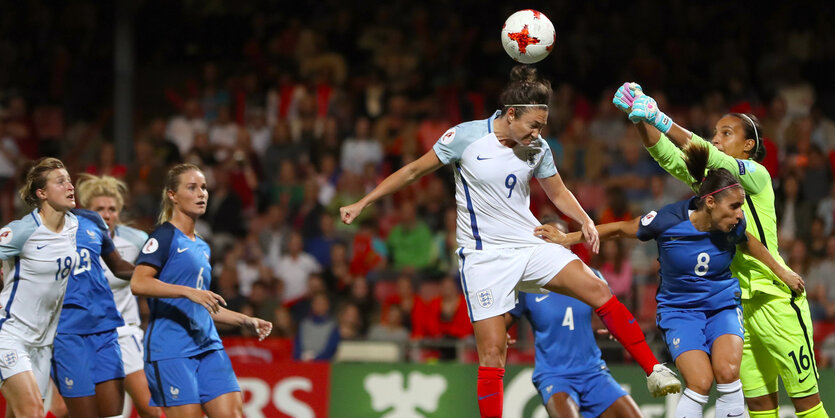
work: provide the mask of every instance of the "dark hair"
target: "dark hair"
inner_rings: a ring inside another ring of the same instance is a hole
[[[708,170],[706,175],[709,152],[708,146],[702,144],[698,145],[691,142],[684,150],[684,158],[688,172],[695,180],[691,187],[697,190],[697,194],[701,197],[697,202],[697,207],[702,208],[704,204],[704,198],[709,195],[713,195],[718,200],[732,188],[731,186],[740,187],[739,182],[727,169],[721,168]]]
[[[49,157],[45,157],[40,159],[28,170],[24,181],[18,192],[20,197],[28,205],[32,207],[40,207],[42,203],[35,191],[45,188],[48,176],[51,171],[59,169],[65,169],[64,164],[58,159]]]
[[[514,104],[548,105],[551,99],[552,91],[550,82],[540,77],[534,67],[527,65],[515,65],[510,73],[510,82],[501,93],[499,98],[503,115]],[[515,108],[517,114],[524,113],[528,107]]]
[[[755,144],[749,153],[749,157],[755,161],[762,162],[766,155],[766,151],[763,139],[763,129],[757,117],[753,114],[741,113],[730,113],[728,114],[741,120],[745,129],[745,138],[754,140]]]

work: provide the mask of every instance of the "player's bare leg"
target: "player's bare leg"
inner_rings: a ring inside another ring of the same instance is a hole
[[[151,397],[144,371],[140,370],[126,376],[124,382],[126,391],[131,398],[140,418],[158,418],[162,416],[162,408],[149,406],[149,402]]]
[[[503,381],[507,343],[507,337],[504,316],[497,316],[473,322],[474,331],[479,359],[479,363],[477,387],[477,395],[480,413],[482,417],[501,417],[503,405]]]
[[[238,418],[243,417],[242,398],[242,392],[231,392],[219,396],[211,400],[203,405],[203,408],[209,418]]]
[[[564,392],[558,392],[550,397],[546,405],[546,410],[550,418],[579,418],[581,417],[578,406],[568,394]]]
[[[713,343],[711,350],[711,361],[718,394],[716,401],[716,416],[743,416],[745,409],[745,405],[740,378],[740,369],[743,347],[743,339],[737,335],[726,334],[718,337]]]
[[[682,416],[701,417],[703,413],[704,407],[708,400],[708,396],[714,380],[714,376],[710,358],[706,352],[699,350],[691,350],[681,353],[676,360],[676,366],[685,380],[686,388],[678,403],[675,416]]]
[[[164,407],[164,412],[167,418],[199,418],[203,416],[203,407],[199,404],[186,404],[188,405],[183,405],[171,407]]]
[[[122,414],[124,403],[124,381],[121,379],[114,379],[103,382],[97,384],[95,389],[96,393],[96,400],[98,409],[100,416],[109,417],[120,415]]]
[[[4,380],[2,387],[0,387],[0,392],[7,401],[6,412],[6,417],[35,417],[39,418],[44,416],[43,403],[35,376],[32,371],[26,371],[14,375]]]
[[[608,408],[601,414],[600,418],[642,418],[643,416],[640,409],[631,396],[626,395],[619,398]]]

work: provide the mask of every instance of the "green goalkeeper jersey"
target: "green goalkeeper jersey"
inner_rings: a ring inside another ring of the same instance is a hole
[[[771,178],[764,166],[752,160],[736,159],[720,151],[710,143],[694,134],[690,142],[707,146],[709,150],[708,169],[725,168],[738,178],[746,193],[745,203],[743,209],[746,215],[747,231],[759,239],[778,262],[786,266],[778,252],[774,195]],[[751,256],[738,250],[730,266],[732,272],[739,280],[742,292],[742,299],[749,299],[758,291],[776,296],[791,297],[791,290],[765,265]],[[658,143],[648,149],[652,157],[667,171],[676,178],[691,186],[696,182],[688,172],[683,158],[684,153],[663,134]]]

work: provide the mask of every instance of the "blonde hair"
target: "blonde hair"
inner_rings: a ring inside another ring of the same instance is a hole
[[[67,168],[59,159],[50,157],[45,157],[36,161],[34,165],[28,170],[23,186],[18,191],[20,197],[25,203],[31,207],[40,207],[41,203],[41,199],[37,196],[36,191],[46,187],[48,173],[54,170]]]
[[[112,197],[116,202],[117,210],[120,211],[124,208],[124,201],[128,191],[127,185],[122,181],[108,175],[99,176],[85,173],[79,175],[79,179],[76,183],[76,194],[81,205],[81,207],[89,209],[93,199],[97,197]]]
[[[170,221],[173,215],[173,204],[168,196],[168,191],[176,192],[180,184],[180,176],[185,173],[191,171],[203,172],[197,165],[187,163],[183,163],[173,167],[167,172],[165,184],[162,191],[162,195],[161,208],[157,223],[160,224]]]

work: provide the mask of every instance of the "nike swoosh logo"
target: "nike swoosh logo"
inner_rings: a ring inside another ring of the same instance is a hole
[[[479,156],[477,156],[477,160],[485,160],[490,159],[493,157],[488,157],[484,158]]]
[[[550,295],[543,295],[545,296],[541,296],[535,297],[535,302],[539,302],[547,298]]]
[[[479,401],[490,397],[498,394],[498,392],[494,392],[494,393],[487,395],[486,395],[482,397],[478,397],[478,399]]]
[[[727,417],[731,418],[732,417],[740,417],[744,415],[744,411],[743,413],[736,414],[730,415],[732,414],[728,414]]]
[[[177,248],[177,252],[180,253],[182,253],[189,249],[187,248]]]
[[[40,245],[36,247],[39,250],[43,248],[44,248],[50,244],[46,244],[44,245],[40,246],[42,245]]]
[[[799,383],[802,383],[810,377],[811,373],[811,370],[806,376],[798,380]]]

